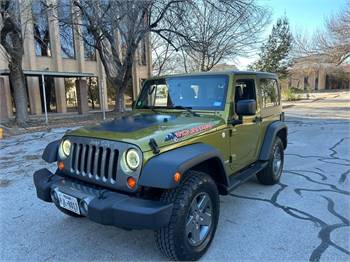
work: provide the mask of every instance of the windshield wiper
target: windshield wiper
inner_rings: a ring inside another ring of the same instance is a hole
[[[178,106],[174,106],[170,108],[175,109],[181,109],[185,110],[190,113],[194,116],[199,116],[197,117],[201,116],[197,113],[191,110],[192,108],[193,107],[188,107],[180,106],[176,105]]]

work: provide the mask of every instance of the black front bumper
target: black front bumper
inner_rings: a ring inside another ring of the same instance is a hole
[[[88,205],[88,211],[86,215],[89,219],[98,223],[106,225],[111,225],[123,228],[136,229],[157,229],[168,224],[170,219],[173,205],[169,204],[165,205],[158,201],[149,200],[138,198],[89,185],[73,179],[53,174],[48,169],[42,169],[34,172],[34,182],[36,189],[38,198],[48,202],[53,202],[51,195],[51,190],[56,190],[74,197],[81,201],[85,201]]]

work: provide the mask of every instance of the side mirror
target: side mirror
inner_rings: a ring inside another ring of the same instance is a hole
[[[256,101],[253,99],[244,99],[246,100],[241,100],[237,102],[236,107],[236,114],[239,116],[248,116],[255,115],[256,113]]]

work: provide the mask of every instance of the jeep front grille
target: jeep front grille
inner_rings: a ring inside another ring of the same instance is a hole
[[[142,151],[137,147],[129,143],[89,137],[71,136],[66,136],[62,139],[68,139],[72,144],[69,156],[62,160],[64,163],[64,171],[65,175],[93,184],[117,190],[133,191],[127,185],[127,179],[131,174],[134,178],[138,178],[141,172],[142,164],[136,170],[131,173],[125,173],[122,167],[123,162],[121,159],[124,155],[126,151],[132,148],[138,151],[139,155],[142,157]]]
[[[70,172],[71,172],[79,176],[87,177],[87,178],[103,182],[108,182],[114,184],[117,178],[117,174],[119,151],[116,149],[96,145],[92,145],[80,143],[72,143],[70,162]]]

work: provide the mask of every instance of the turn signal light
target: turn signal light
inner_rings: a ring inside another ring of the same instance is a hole
[[[127,184],[129,188],[134,189],[136,185],[136,179],[133,177],[128,177],[127,180]]]
[[[57,163],[59,170],[63,171],[61,170],[64,170],[64,166],[65,168],[64,163],[65,162],[60,161]]]
[[[181,179],[181,173],[180,172],[176,172],[173,177],[174,182],[179,183]]]

